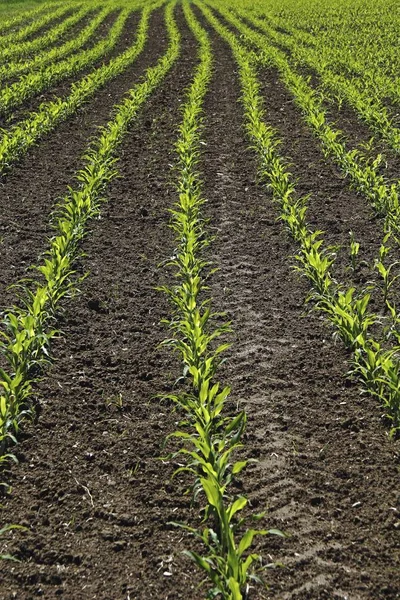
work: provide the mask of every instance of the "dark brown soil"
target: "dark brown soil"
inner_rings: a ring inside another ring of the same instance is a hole
[[[158,345],[167,335],[159,320],[171,312],[164,295],[154,289],[173,276],[162,264],[175,251],[168,210],[175,200],[171,167],[183,99],[197,61],[196,46],[179,9],[177,14],[184,45],[178,62],[147,104],[121,149],[120,178],[108,188],[108,200],[85,241],[78,273],[90,272],[59,319],[63,335],[53,346],[55,361],[39,385],[40,402],[35,423],[26,423],[15,451],[20,463],[0,476],[12,485],[12,493],[1,498],[0,523],[20,523],[28,530],[9,532],[1,540],[0,551],[15,555],[21,563],[1,563],[0,599],[64,598],[74,600],[199,600],[206,595],[196,587],[202,576],[180,552],[193,547],[192,539],[169,522],[200,523],[181,478],[171,479],[177,462],[165,458],[164,440],[176,427],[179,415],[156,395],[170,392],[181,371],[176,357]],[[236,67],[228,49],[211,31],[216,66],[205,103],[204,151],[200,165],[210,234],[216,234],[208,255],[219,269],[210,281],[214,309],[226,311],[233,324],[232,345],[221,371],[221,379],[232,386],[232,405],[244,406],[249,415],[244,454],[259,461],[245,471],[242,484],[255,512],[267,511],[263,526],[280,528],[288,538],[269,536],[257,540],[264,562],[283,565],[264,573],[270,588],[251,590],[250,599],[392,600],[400,598],[399,441],[390,441],[376,400],[360,396],[357,386],[344,379],[350,358],[315,313],[307,314],[304,307],[308,285],[293,272],[291,256],[297,251],[277,219],[278,213],[270,194],[256,178],[257,163],[245,134]],[[161,12],[151,19],[151,41],[133,69],[98,95],[95,101],[37,147],[2,183],[1,206],[3,239],[0,268],[2,287],[16,280],[44,247],[48,215],[56,196],[64,194],[94,126],[107,120],[111,107],[167,46]],[[300,193],[313,193],[310,209],[311,224],[326,229],[326,238],[333,244],[345,237],[348,222],[370,248],[378,244],[382,233],[359,198],[320,156],[318,147],[272,70],[261,74],[268,118],[283,140],[280,150],[292,162]],[[13,300],[13,292],[2,291],[5,305]]]
[[[89,25],[91,21],[95,19],[100,11],[98,9],[88,13],[76,24],[57,40],[55,44],[49,49],[45,49],[43,52],[51,51],[54,47],[60,47],[73,39],[78,35]],[[94,35],[98,38],[103,37],[102,28],[104,28],[108,17],[112,22],[112,12],[111,15],[107,15],[106,19],[99,26]],[[19,80],[21,76],[12,76],[7,78],[6,74],[2,79],[3,85],[10,85]],[[64,60],[69,56],[75,54],[83,49],[90,47],[90,40],[86,44],[64,56],[59,60]],[[27,55],[21,59],[23,63],[26,61],[28,62],[33,59],[35,54],[31,55]],[[37,65],[31,69],[30,73],[41,69],[42,65]],[[17,58],[15,62],[19,62]]]
[[[180,103],[191,76],[196,58],[194,41],[187,33],[181,17],[179,21],[183,35],[183,48],[179,63],[148,104],[137,125],[124,144],[120,168],[123,179],[111,186],[102,219],[96,223],[84,247],[86,257],[82,268],[90,270],[91,275],[82,286],[82,294],[69,306],[62,323],[64,337],[55,347],[55,365],[40,388],[43,400],[39,422],[28,428],[18,449],[19,467],[12,472],[13,494],[6,502],[1,520],[24,522],[29,528],[29,533],[16,536],[9,550],[25,561],[9,568],[0,587],[2,598],[12,598],[15,590],[19,598],[63,596],[67,598],[184,598],[197,598],[192,570],[181,558],[182,534],[166,524],[171,520],[186,521],[189,499],[181,498],[176,486],[168,483],[174,467],[159,460],[166,435],[174,430],[176,418],[170,406],[162,404],[154,395],[167,391],[178,374],[174,357],[156,348],[166,334],[159,322],[169,309],[156,287],[162,274],[156,266],[173,252],[173,241],[167,223],[167,207],[172,205],[170,164],[173,160],[173,142],[180,118]],[[165,36],[160,26],[153,30],[159,40]]]
[[[373,267],[375,259],[379,258],[379,249],[384,236],[384,220],[377,217],[366,198],[352,190],[349,180],[343,176],[330,158],[325,159],[319,142],[305,123],[291,95],[280,81],[277,71],[271,69],[260,71],[261,88],[265,103],[265,116],[269,124],[273,126],[280,141],[279,152],[286,162],[296,184],[296,193],[298,197],[307,197],[307,220],[311,229],[321,231],[325,247],[332,247],[337,257],[331,270],[338,283],[352,282],[360,292],[373,282],[379,285],[379,276]],[[350,248],[350,231],[360,246],[359,253],[355,261],[355,270],[351,269]],[[375,310],[383,310],[382,294],[377,290],[373,299]],[[391,246],[396,250],[394,241]]]
[[[60,37],[52,47],[59,47],[71,40],[75,38],[97,15],[100,9],[95,9],[97,10],[91,11],[87,14],[77,23],[62,36]],[[8,85],[18,79],[14,77],[8,78],[8,80],[5,76],[2,80],[3,84],[6,81]],[[35,56],[28,54],[21,59],[22,63],[30,60]],[[15,62],[19,62],[17,57]],[[12,59],[10,62],[14,62]],[[37,68],[33,69],[37,71]],[[47,51],[46,49],[43,51]]]
[[[341,172],[332,159],[324,157],[321,144],[307,125],[300,109],[296,105],[294,98],[281,81],[276,69],[261,69],[259,75],[265,102],[266,118],[276,131],[280,143],[280,154],[286,158],[287,167],[296,182],[297,196],[309,196],[307,218],[312,229],[321,231],[325,246],[330,246],[337,256],[331,271],[338,282],[350,282],[361,292],[373,283],[378,286],[373,292],[370,308],[380,313],[384,311],[383,297],[380,290],[381,280],[374,267],[384,235],[385,226],[382,218],[378,218],[364,196],[354,190],[350,181]],[[354,110],[345,104],[339,109],[334,102],[327,104],[327,116],[329,121],[343,132],[347,150],[363,146],[371,137],[366,125],[358,119]],[[390,182],[397,178],[399,158],[380,142],[375,141],[371,149],[365,152],[372,160],[379,151],[383,154],[382,173]],[[354,268],[350,268],[350,231],[361,247]],[[387,266],[399,258],[397,243],[393,240],[390,244],[392,250],[386,261]],[[314,72],[306,69],[305,75],[312,77],[314,89],[319,86],[319,80]],[[399,300],[399,291],[393,286],[391,299],[397,304]]]
[[[14,10],[5,17],[4,22],[0,26],[0,33],[1,37],[10,35],[10,34],[19,30],[25,27],[29,24],[36,18],[44,16],[48,11],[48,7],[42,10],[36,15],[29,14],[29,10],[23,12],[25,13],[22,20],[15,24],[11,24],[15,17],[20,17],[20,14],[18,14],[18,10],[14,12]]]
[[[384,154],[384,161],[382,161],[382,174],[390,181],[398,179],[398,175],[400,164],[400,158],[397,152],[392,149],[372,127],[368,125],[361,115],[357,113],[356,109],[344,100],[339,104],[336,98],[331,91],[325,89],[322,83],[319,73],[307,65],[302,65],[299,69],[302,75],[310,79],[310,83],[313,88],[321,93],[324,100],[323,105],[328,120],[334,128],[341,131],[348,150],[352,150],[356,147],[364,153],[366,157],[374,158],[379,153]],[[388,113],[394,124],[396,124],[397,110],[389,107]],[[290,58],[291,54],[288,48],[277,45],[281,51]]]

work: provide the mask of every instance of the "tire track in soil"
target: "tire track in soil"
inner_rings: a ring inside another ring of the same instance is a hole
[[[142,52],[132,66],[98,92],[93,99],[54,131],[43,139],[5,176],[0,176],[0,211],[2,216],[0,224],[0,282],[1,306],[8,306],[15,301],[15,291],[6,289],[9,285],[24,277],[29,266],[37,263],[38,254],[46,248],[46,237],[52,234],[49,222],[49,214],[53,209],[57,199],[63,197],[67,191],[67,187],[74,184],[74,175],[83,163],[81,157],[87,148],[89,140],[96,136],[98,127],[107,123],[111,117],[113,106],[121,100],[123,96],[136,83],[147,68],[156,62],[166,49],[167,45],[163,11],[158,9],[150,18],[149,31],[154,31],[154,38],[148,40]],[[123,51],[132,42],[132,32],[136,29],[130,19],[131,33],[127,30],[118,46],[118,53]],[[136,26],[138,16],[134,17]]]
[[[277,213],[271,202],[270,194],[256,185],[256,168],[244,132],[235,67],[226,45],[214,36],[216,71],[206,103],[206,144],[202,166],[207,215],[217,237],[212,246],[214,264],[220,268],[210,285],[215,310],[226,310],[233,324],[233,345],[224,368],[224,379],[233,386],[233,399],[246,407],[249,419],[245,449],[247,456],[257,458],[260,462],[247,470],[244,484],[256,513],[267,508],[266,526],[280,528],[291,535],[287,540],[271,537],[259,540],[259,548],[266,561],[283,562],[285,568],[266,571],[269,590],[256,589],[251,598],[308,599],[352,598],[357,599],[398,598],[399,541],[398,536],[400,502],[398,490],[399,443],[389,442],[375,400],[360,397],[356,389],[342,378],[348,367],[348,357],[340,345],[335,347],[323,323],[314,314],[302,319],[307,288],[291,270],[289,257],[296,251],[276,221]]]
[[[174,200],[170,186],[173,146],[181,116],[179,109],[184,92],[191,80],[196,59],[196,44],[185,24],[180,7],[176,16],[184,39],[179,63],[147,104],[135,128],[126,138],[119,167],[123,178],[110,185],[109,201],[84,244],[85,259],[81,270],[90,270],[90,275],[81,286],[82,295],[70,302],[61,325],[65,337],[55,344],[56,362],[40,386],[43,401],[39,421],[26,429],[24,439],[17,449],[20,463],[10,475],[14,493],[1,501],[5,506],[0,520],[23,523],[30,528],[29,533],[14,533],[6,551],[17,554],[24,562],[9,566],[0,585],[0,597],[26,599],[40,595],[46,598],[62,596],[76,600],[101,599],[201,599],[195,587],[199,581],[192,565],[180,556],[183,534],[166,524],[170,520],[195,522],[195,515],[188,515],[189,499],[182,496],[178,477],[173,484],[169,482],[174,466],[159,461],[165,436],[176,428],[177,415],[172,412],[172,407],[153,398],[155,394],[170,390],[169,382],[177,378],[177,364],[170,352],[156,349],[167,332],[158,322],[170,311],[166,299],[156,289],[163,272],[156,266],[173,251],[172,235],[167,225],[169,218],[168,208]],[[153,29],[154,46],[161,31]],[[122,397],[122,409],[117,408],[120,393]]]

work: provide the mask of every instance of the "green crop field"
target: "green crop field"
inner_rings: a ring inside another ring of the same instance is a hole
[[[137,600],[400,599],[400,536],[400,62],[399,45],[400,5],[393,0],[110,0],[53,2],[2,1],[0,11],[0,599]]]

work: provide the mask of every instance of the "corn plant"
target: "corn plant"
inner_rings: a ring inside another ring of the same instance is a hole
[[[368,343],[356,350],[353,361],[353,367],[349,374],[357,376],[363,382],[364,390],[377,398],[385,409],[385,415],[391,425],[390,434],[392,436],[396,435],[400,429],[400,345],[390,349],[385,349],[378,343],[370,339]]]
[[[396,304],[391,302],[392,301],[386,300],[387,318],[388,322],[384,330],[386,334],[388,340],[394,337],[396,344],[400,344],[400,316]]]
[[[317,302],[316,307],[326,313],[330,322],[333,324],[336,330],[335,336],[340,338],[348,348],[353,349],[365,346],[367,340],[369,328],[376,322],[377,318],[375,314],[368,312],[368,305],[371,297],[369,293],[364,293],[360,298],[354,297],[355,288],[349,288],[345,292],[339,290],[336,297],[332,300],[328,298],[322,298]]]
[[[238,14],[253,22],[253,18],[238,9],[234,12],[218,4],[217,8],[221,15],[234,27],[240,32],[243,42],[248,46],[257,48],[256,62],[268,67],[272,65],[277,68],[282,81],[291,93],[296,103],[302,111],[304,119],[321,142],[324,154],[334,160],[341,170],[349,179],[353,187],[367,198],[377,215],[385,217],[384,230],[392,229],[395,233],[399,231],[400,217],[398,187],[397,183],[388,183],[379,171],[384,159],[383,155],[379,153],[373,158],[366,155],[362,147],[351,150],[347,150],[342,132],[329,123],[323,105],[324,96],[311,87],[305,77],[298,73],[284,52],[272,45],[268,37],[247,26],[237,15]]]
[[[354,234],[351,230],[349,233],[350,237],[350,252],[351,268],[354,272],[356,269],[357,263],[357,259],[359,252],[360,248],[360,244],[355,240]]]
[[[329,298],[333,297],[331,291],[334,286],[333,280],[330,274],[330,267],[334,264],[336,257],[336,248],[333,247],[322,249],[323,240],[318,238],[322,235],[322,231],[308,232],[305,227],[301,228],[308,233],[300,241],[302,241],[300,254],[295,256],[296,260],[300,263],[300,267],[294,267],[309,279],[315,291],[315,298]]]
[[[358,85],[359,78],[348,79],[345,75],[333,72],[328,60],[324,58],[324,50],[328,44],[316,49],[299,45],[293,36],[289,36],[278,32],[263,20],[251,15],[248,20],[267,34],[268,39],[279,45],[290,49],[292,58],[301,65],[306,65],[314,69],[319,76],[322,84],[322,89],[327,100],[329,92],[339,99],[339,104],[345,100],[351,105],[368,125],[397,151],[400,149],[400,133],[389,113],[376,93],[376,85],[370,85],[364,90],[365,80],[363,80],[363,85]],[[243,9],[239,9],[238,14],[242,17],[249,17]]]
[[[388,301],[389,291],[399,277],[399,275],[392,276],[392,269],[398,265],[400,261],[393,261],[387,268],[385,264],[385,259],[391,249],[386,243],[390,238],[392,234],[390,231],[384,238],[379,250],[379,258],[375,259],[374,263],[374,267],[381,279],[381,285],[380,285],[383,295],[383,299],[386,310],[390,308],[393,310],[393,306]]]
[[[238,497],[227,505],[225,494],[225,487],[219,484],[215,473],[210,470],[208,476],[201,478],[201,485],[217,522],[221,527],[221,532],[216,531],[211,527],[205,527],[200,531],[187,526],[182,526],[201,541],[208,552],[205,556],[193,551],[185,551],[186,555],[190,557],[207,575],[207,580],[211,580],[213,587],[208,591],[207,598],[211,599],[219,596],[227,600],[241,600],[248,595],[252,582],[260,584],[264,583],[259,574],[262,570],[261,556],[256,553],[247,553],[253,542],[254,537],[258,535],[264,536],[269,534],[282,535],[279,530],[247,529],[243,535],[238,539],[234,536],[244,524],[244,519],[235,517],[247,504],[247,499],[243,496]],[[254,563],[261,563],[256,570]]]
[[[33,69],[41,68],[75,51],[88,41],[90,40],[94,32],[110,13],[112,9],[111,6],[107,6],[99,12],[83,30],[72,39],[68,41],[61,46],[57,46],[48,50],[44,50],[36,54],[33,58],[11,62],[5,65],[0,65],[0,81],[19,76]],[[90,6],[84,8],[73,16],[74,20],[77,22],[94,9]]]
[[[64,79],[77,73],[86,67],[90,66],[96,61],[105,55],[114,47],[122,33],[126,21],[130,12],[130,8],[125,8],[120,14],[110,30],[108,36],[100,41],[90,49],[72,55],[68,58],[59,62],[55,62],[46,67],[41,68],[39,71],[32,71],[23,76],[13,84],[4,86],[0,91],[0,114],[7,114],[12,110],[20,106],[28,99]]]
[[[14,29],[18,26],[20,29],[25,29],[26,25],[23,23],[27,21],[29,22],[28,27],[30,27],[33,20],[37,20],[40,15],[47,12],[52,9],[57,5],[54,4],[43,3],[34,9],[30,8],[28,10],[19,12],[14,16],[8,19],[4,20],[0,25],[0,36],[5,37],[5,32],[10,29]],[[28,34],[24,34],[25,36],[29,35],[29,29]]]
[[[0,529],[0,538],[7,532],[13,530],[26,530],[27,528],[23,526],[14,524],[7,524],[1,528]],[[17,558],[9,554],[0,554],[0,560],[8,560],[16,562],[20,562]]]
[[[67,4],[58,6],[53,10],[39,19],[35,19],[32,23],[25,28],[0,38],[0,43],[1,57],[3,62],[13,60],[30,55],[47,47],[55,42],[77,22],[76,13],[64,19],[61,23],[52,27],[40,36],[29,39],[33,32],[54,20],[64,16],[69,12],[73,11],[80,12],[76,10],[76,5]],[[80,14],[78,20],[82,15]]]

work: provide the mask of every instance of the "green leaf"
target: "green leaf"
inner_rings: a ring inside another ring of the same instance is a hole
[[[251,546],[254,536],[257,532],[253,529],[250,529],[246,531],[241,540],[238,547],[238,553],[239,557]]]
[[[0,531],[0,536],[4,534],[6,532],[10,530],[17,529],[23,530],[27,530],[27,527],[26,527],[19,525],[6,524],[6,525],[1,528]]]
[[[1,554],[0,556],[0,560],[8,560],[20,563],[21,561],[13,556],[9,554]]]
[[[218,484],[212,484],[214,483],[208,479],[203,478],[199,479],[207,497],[208,503],[218,509],[220,502],[220,491],[218,488]]]
[[[266,535],[277,535],[281,537],[287,537],[283,532],[277,529],[263,530],[259,530],[251,529],[246,531],[241,540],[238,547],[238,553],[240,557],[249,547],[252,543],[254,536],[259,535],[265,536]]]
[[[184,550],[182,553],[190,558],[195,562],[197,563],[197,565],[208,573],[210,573],[212,569],[212,568],[208,561],[197,553],[193,551]]]
[[[10,384],[12,380],[10,376],[1,368],[0,369],[0,376],[3,380],[5,382],[9,384]]]
[[[234,464],[232,470],[232,474],[236,475],[237,474],[238,474],[245,468],[248,463],[247,459],[243,461],[239,461]]]
[[[260,534],[265,535],[265,534],[276,535],[280,537],[288,537],[287,534],[286,534],[281,531],[277,529],[270,529],[266,531],[260,531],[256,533]]]
[[[246,500],[248,499],[243,496],[241,496],[235,500],[233,504],[229,507],[228,512],[227,510],[228,514],[229,522],[235,514],[241,510],[246,506],[248,501]]]
[[[229,423],[225,430],[226,434],[228,434],[235,430],[238,426],[239,427],[243,419],[245,419],[245,416],[243,412],[241,412]]]
[[[232,593],[232,600],[241,600],[244,598],[243,597],[240,590],[240,586],[239,584],[234,578],[230,577],[229,582],[228,581],[229,588]]]

